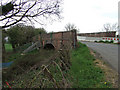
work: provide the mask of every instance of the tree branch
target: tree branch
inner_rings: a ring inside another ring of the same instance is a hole
[[[5,28],[15,24],[22,20],[25,15],[36,3],[36,2],[23,14],[23,15],[20,19],[13,23],[8,25],[2,26],[2,28]]]
[[[21,0],[18,2],[16,1],[18,0],[16,0],[13,2],[15,6],[17,2],[18,3],[19,3],[20,4],[16,6],[13,11],[11,11],[4,16],[0,16],[1,17],[0,22],[3,23],[4,23],[4,25],[0,27],[4,28],[9,27],[15,24],[16,24],[24,19],[29,19],[26,21],[34,22],[34,21],[40,24],[38,20],[40,19],[38,19],[41,15],[41,17],[46,19],[46,17],[50,19],[53,19],[49,17],[53,16],[51,15],[56,15],[59,19],[60,17],[60,10],[59,6],[60,8],[59,4],[60,4],[59,0],[50,0],[52,1],[47,0],[43,1],[45,0],[30,1],[22,2]]]

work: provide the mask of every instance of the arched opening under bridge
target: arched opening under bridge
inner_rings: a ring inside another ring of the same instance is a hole
[[[44,49],[50,50],[54,50],[56,48],[52,45],[54,44],[49,43],[47,44],[45,44]]]

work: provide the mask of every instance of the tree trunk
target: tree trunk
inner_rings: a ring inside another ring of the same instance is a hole
[[[16,52],[15,44],[12,44],[13,52]]]

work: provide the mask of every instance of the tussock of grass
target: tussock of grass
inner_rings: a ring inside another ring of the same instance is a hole
[[[93,61],[95,60],[93,56],[91,55],[89,50],[86,45],[85,45],[81,43],[79,43],[79,48],[76,48],[76,49],[72,51],[71,58],[72,65],[70,70],[69,72],[73,78],[71,81],[73,84],[73,86],[71,87],[77,88],[75,87],[79,88],[77,87],[82,88],[102,88],[109,87],[110,85],[108,86],[104,84],[105,80],[104,81],[104,76],[103,71],[99,68],[94,66],[94,65]]]

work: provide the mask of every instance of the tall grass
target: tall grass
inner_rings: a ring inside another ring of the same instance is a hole
[[[33,65],[37,64],[42,61],[45,61],[45,59],[50,57],[52,53],[53,55],[54,51],[40,50],[34,50],[34,51],[27,53],[24,55],[20,55],[19,52],[17,56],[19,57],[17,59],[15,55],[14,58],[16,59],[13,64],[9,67],[8,68],[6,75],[5,73],[4,76],[3,78],[6,79],[14,78],[14,76],[20,74],[25,73],[23,71],[29,70]]]
[[[32,45],[31,43],[28,43],[21,46],[17,47],[16,46],[16,51],[19,52],[21,52],[28,48],[28,47]]]
[[[22,45],[24,46],[20,46],[16,48],[16,52],[13,52],[13,49],[11,44],[5,44],[6,53],[5,56],[5,61],[3,62],[8,62],[13,61],[21,57],[21,53],[31,45],[31,43],[27,43],[27,44]]]

